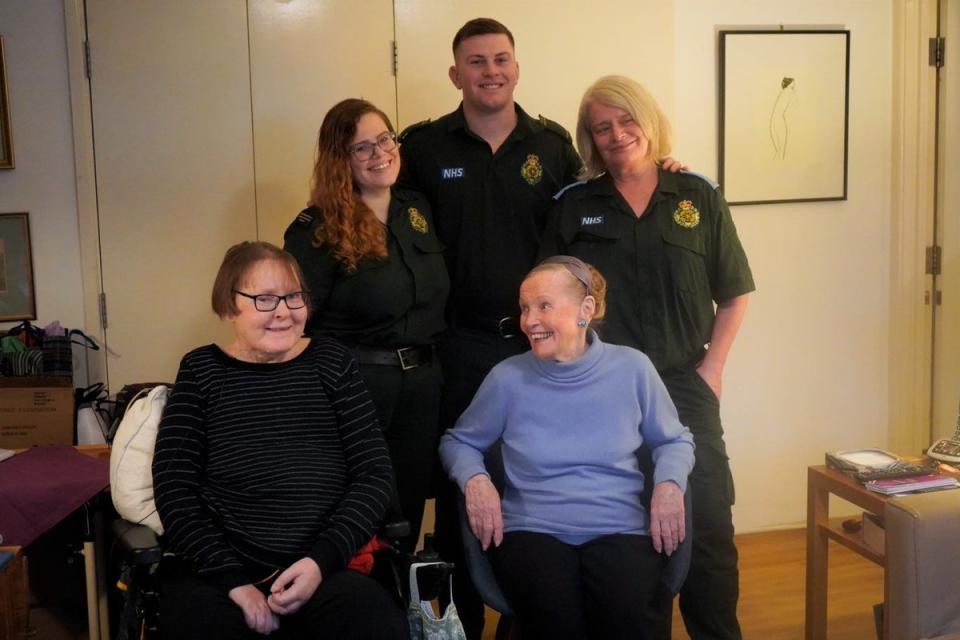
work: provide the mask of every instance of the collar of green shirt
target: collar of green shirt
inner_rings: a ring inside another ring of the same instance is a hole
[[[519,104],[514,103],[515,111],[517,115],[517,123],[514,129],[506,140],[522,140],[528,135],[544,127],[538,121],[532,118],[521,108]],[[472,136],[477,137],[469,128],[463,110],[463,105],[461,102],[456,111],[452,113],[447,125],[447,129],[452,132],[457,130],[461,130]]]

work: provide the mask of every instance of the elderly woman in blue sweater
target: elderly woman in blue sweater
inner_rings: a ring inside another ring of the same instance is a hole
[[[531,351],[505,360],[491,371],[457,425],[442,438],[441,455],[445,469],[464,491],[470,526],[485,549],[492,548],[491,559],[499,582],[513,606],[525,638],[652,638],[664,632],[664,599],[670,597],[660,585],[661,566],[684,538],[683,494],[694,459],[691,432],[679,422],[675,407],[648,357],[635,349],[603,343],[588,325],[604,317],[606,281],[594,268],[570,256],[553,256],[534,268],[520,286],[521,327],[530,342]],[[484,467],[483,453],[500,440],[506,478],[502,502]],[[646,481],[636,456],[642,444],[652,450],[654,487],[649,512],[640,499]]]

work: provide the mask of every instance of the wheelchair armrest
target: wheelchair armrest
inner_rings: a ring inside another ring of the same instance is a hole
[[[411,527],[408,520],[402,518],[398,518],[384,523],[379,531],[380,535],[390,541],[395,541],[405,538],[411,534]]]
[[[159,562],[162,556],[162,549],[156,533],[147,526],[135,524],[125,520],[119,519],[113,522],[112,529],[116,541],[115,548],[122,560],[130,564],[139,565],[149,565]]]
[[[673,594],[679,593],[687,576],[691,562],[693,538],[694,533],[693,529],[692,510],[693,509],[691,488],[688,484],[684,497],[685,523],[686,537],[667,561],[660,580],[669,590]]]
[[[480,543],[470,528],[465,505],[465,497],[460,493],[457,503],[459,522],[467,570],[478,593],[487,605],[506,616],[513,616],[513,610],[498,584],[489,560]]]

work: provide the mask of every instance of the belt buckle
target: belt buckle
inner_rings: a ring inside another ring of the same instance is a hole
[[[517,333],[511,333],[509,327],[505,328],[505,324],[507,324],[515,319],[511,316],[505,316],[500,319],[497,324],[498,332],[501,338],[506,339],[510,339],[516,337]]]
[[[408,363],[406,359],[406,352],[414,352],[415,347],[398,348],[396,351],[400,364],[402,370],[405,371],[418,367],[421,362]]]

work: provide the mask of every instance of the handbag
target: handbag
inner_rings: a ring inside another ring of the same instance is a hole
[[[66,333],[70,341],[71,353],[71,366],[75,387],[85,387],[91,384],[91,372],[90,351],[100,351],[100,346],[95,339],[89,336],[79,329],[72,329]]]
[[[409,630],[411,640],[466,640],[466,636],[453,600],[452,583],[452,576],[448,576],[450,595],[450,602],[441,618],[437,618],[430,602],[421,600],[417,576],[418,568],[442,564],[437,562],[411,564],[409,575],[410,589],[410,601],[407,611]]]

